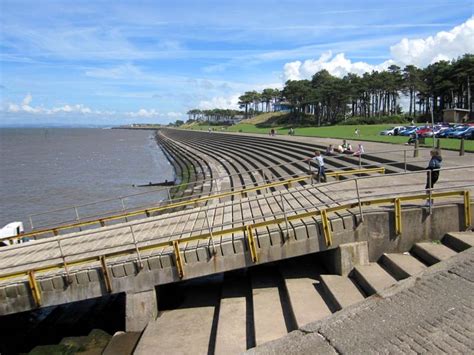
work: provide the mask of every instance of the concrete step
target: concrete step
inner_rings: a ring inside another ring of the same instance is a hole
[[[275,271],[268,268],[263,268],[253,271],[251,276],[252,286],[253,311],[255,328],[255,342],[257,346],[266,342],[277,339],[287,334],[287,329],[283,312],[278,282]]]
[[[414,245],[411,252],[418,257],[424,262],[429,265],[432,265],[456,255],[456,252],[444,245],[431,242],[421,242]]]
[[[381,257],[380,261],[386,268],[389,272],[395,279],[400,280],[407,278],[411,276],[419,273],[427,267],[424,264],[414,257],[407,253],[405,254],[391,254],[385,254]]]
[[[318,277],[321,272],[316,265],[303,265],[300,267],[294,264],[290,265],[286,264],[279,269],[283,277],[285,285],[295,320],[298,328],[306,324],[323,318],[331,314],[330,310],[322,295],[324,291]]]
[[[119,332],[114,335],[101,355],[131,355],[137,343],[140,338],[141,334],[140,332]]]
[[[397,282],[395,278],[394,278],[387,272],[377,263],[371,263],[368,265],[359,265],[354,268],[352,276],[364,291],[367,295],[371,295],[381,291],[387,288]]]
[[[189,288],[186,292],[187,297],[180,308],[162,312],[156,320],[149,323],[142,336],[138,344],[134,354],[138,355],[155,354],[207,354],[210,347],[214,314],[217,303],[217,291],[213,285],[203,285]]]
[[[246,296],[249,290],[249,286],[247,280],[239,278],[227,279],[224,283],[220,302],[215,349],[215,354],[232,354],[244,352],[247,348],[247,317]]]
[[[335,310],[339,310],[343,308],[359,302],[364,300],[364,296],[354,283],[349,278],[337,275],[321,275],[320,278],[326,294],[334,306]]]
[[[458,252],[463,251],[471,247],[474,247],[474,232],[450,232],[445,235],[442,240],[443,244]]]

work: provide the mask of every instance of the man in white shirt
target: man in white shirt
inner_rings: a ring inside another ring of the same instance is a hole
[[[320,151],[316,151],[314,152],[314,156],[313,158],[309,158],[306,160],[313,160],[317,168],[317,176],[318,182],[326,182],[327,180],[325,172],[325,166],[323,157],[321,155]]]

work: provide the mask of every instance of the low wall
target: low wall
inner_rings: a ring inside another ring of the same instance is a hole
[[[150,256],[143,258],[144,268],[140,270],[136,260],[122,261],[108,264],[112,293],[146,291],[156,286],[247,267],[255,265],[336,248],[340,244],[358,241],[368,241],[370,261],[375,261],[385,252],[404,252],[409,250],[415,242],[426,240],[438,240],[447,232],[464,230],[464,206],[460,204],[434,206],[430,216],[426,207],[403,208],[402,213],[402,235],[395,235],[395,217],[393,211],[365,212],[364,223],[358,224],[356,215],[330,218],[333,244],[328,248],[325,243],[320,223],[312,218],[289,224],[289,236],[284,224],[279,226],[260,228],[255,231],[258,259],[258,263],[253,263],[246,240],[243,235],[236,234],[216,244],[216,255],[212,254],[213,248],[209,245],[181,252],[185,261],[183,279],[179,278],[173,253]],[[41,297],[41,306],[50,306],[93,298],[108,294],[102,270],[99,265],[71,273],[73,283],[67,284],[65,274],[37,276]],[[0,285],[0,315],[22,312],[36,308],[27,280]]]

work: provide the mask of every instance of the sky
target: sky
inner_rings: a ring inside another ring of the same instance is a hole
[[[366,71],[382,70],[392,64],[426,66],[441,59],[450,60],[467,53],[474,53],[474,0],[365,1],[315,0],[232,0],[188,0],[120,1],[0,0],[0,126],[52,125],[111,125],[135,123],[167,123],[186,118],[189,109],[238,108],[238,97],[246,91],[283,87],[286,80],[309,78],[322,68],[335,75],[342,76],[350,72],[361,74]]]

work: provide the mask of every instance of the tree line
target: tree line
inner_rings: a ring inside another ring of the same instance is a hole
[[[243,112],[232,110],[189,110],[188,115],[193,118],[232,117],[243,113],[247,117],[263,112],[280,110],[282,105],[289,109],[296,118],[303,116],[309,117],[319,124],[332,124],[353,117],[366,117],[389,116],[404,114],[412,118],[427,115],[433,110],[435,117],[440,119],[445,108],[461,108],[470,110],[470,117],[472,118],[472,105],[473,90],[471,84],[474,78],[474,54],[467,54],[453,61],[438,61],[422,69],[409,64],[403,68],[393,64],[384,71],[372,71],[361,76],[350,73],[341,78],[335,77],[326,70],[322,70],[314,74],[310,80],[288,80],[283,89],[266,88],[262,92],[248,91],[239,97],[239,105]],[[406,96],[408,103],[406,112],[403,112],[400,102],[401,95]]]

